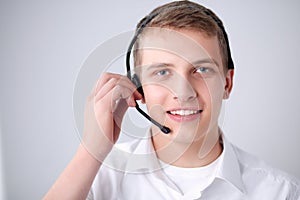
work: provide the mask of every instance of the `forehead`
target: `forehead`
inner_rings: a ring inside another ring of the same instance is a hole
[[[163,28],[146,28],[143,32],[139,41],[139,47],[138,47],[140,63],[142,65],[146,65],[158,61],[162,59],[167,59],[171,57],[177,57],[182,59],[188,62],[192,63],[197,60],[205,59],[206,60],[211,59],[215,61],[220,66],[222,66],[222,60],[219,47],[218,40],[216,36],[209,36],[203,32],[192,30],[188,30],[184,29],[180,30]]]

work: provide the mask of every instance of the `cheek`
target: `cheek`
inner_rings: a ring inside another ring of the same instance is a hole
[[[219,79],[210,84],[209,83],[208,90],[209,90],[208,92],[209,94],[207,98],[209,98],[209,105],[212,113],[214,113],[214,115],[218,115],[219,112],[221,108],[224,92],[224,87],[223,83],[221,79]]]
[[[166,105],[168,97],[169,91],[160,86],[150,84],[152,85],[147,85],[143,86],[145,97],[145,101],[147,108],[148,112],[151,116],[156,118],[158,120],[157,118],[162,116],[162,115],[165,111],[163,107]]]
[[[194,83],[195,87],[194,87],[198,94],[198,95],[203,102],[206,106],[211,107],[223,97],[223,91],[221,81],[214,79],[205,79],[207,80],[203,80],[200,84],[199,82],[195,84]]]
[[[145,96],[145,103],[150,106],[152,105],[150,104],[161,104],[162,100],[166,98],[166,91],[159,86],[155,85],[144,85],[143,88]]]

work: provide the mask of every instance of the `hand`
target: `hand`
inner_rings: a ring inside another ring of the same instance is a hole
[[[117,74],[108,73],[104,73],[98,81],[96,85],[87,100],[85,108],[83,141],[82,144],[98,161],[102,162],[110,151],[117,140],[119,136],[120,132],[121,123],[128,106],[133,107],[136,105],[135,100],[142,100],[142,95],[138,93],[134,84],[125,76]]]

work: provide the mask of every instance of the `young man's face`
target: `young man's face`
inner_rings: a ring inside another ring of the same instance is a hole
[[[230,71],[224,74],[223,66],[217,37],[210,37],[198,31],[162,29],[160,30],[155,29],[146,32],[141,43],[140,58],[140,76],[145,95],[145,100],[149,113],[153,118],[171,129],[172,133],[162,136],[180,142],[191,142],[196,141],[211,132],[217,132],[218,128],[218,119],[223,99],[228,97],[231,90],[233,71]],[[151,131],[155,134],[163,134],[154,127]]]

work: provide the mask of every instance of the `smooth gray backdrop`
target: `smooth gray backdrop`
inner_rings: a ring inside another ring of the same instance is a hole
[[[72,108],[73,90],[77,75],[83,62],[98,45],[123,32],[132,30],[139,19],[159,5],[168,1],[142,1],[138,0],[116,1],[76,1],[0,0],[0,135],[1,148],[0,153],[0,199],[41,199],[70,160],[75,152],[79,143]],[[224,1],[210,0],[197,1],[209,7],[222,18],[228,33],[236,69],[233,93],[226,105],[225,120],[223,126],[224,132],[233,143],[265,160],[270,164],[295,176],[300,178],[300,125],[299,121],[300,117],[300,58],[300,22],[299,1],[295,0],[283,1],[279,0],[265,1],[254,0],[248,1],[228,0]],[[124,66],[119,66],[122,73]]]

